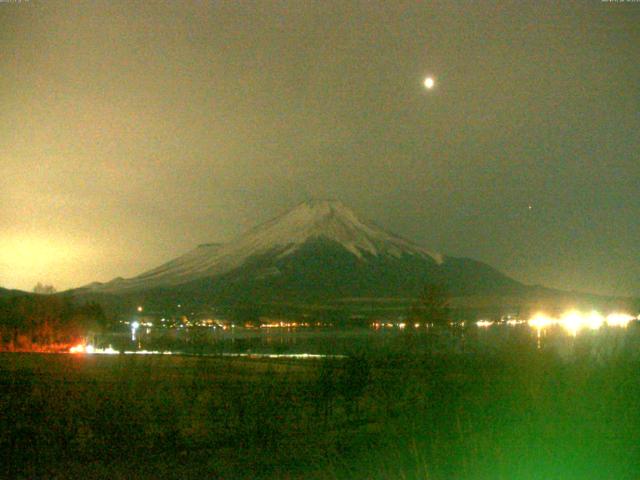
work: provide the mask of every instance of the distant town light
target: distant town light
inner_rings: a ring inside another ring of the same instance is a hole
[[[542,313],[537,313],[533,318],[528,321],[529,326],[535,329],[539,332],[544,329],[554,324],[554,320]]]
[[[620,313],[613,313],[608,315],[606,319],[607,325],[611,327],[627,327],[628,324],[636,318],[628,314]]]
[[[528,321],[529,326],[536,329],[538,333],[542,330],[556,325],[559,326],[572,336],[576,336],[579,331],[587,328],[591,330],[598,330],[605,324],[610,327],[627,327],[629,323],[636,318],[626,313],[615,313],[609,314],[606,318],[597,311],[591,311],[588,315],[575,310],[570,310],[561,315],[560,318],[550,317],[540,313],[537,314]]]
[[[69,349],[69,353],[75,353],[73,354],[80,353],[84,353],[85,349],[84,345],[82,344],[77,344],[79,345],[73,346]]]
[[[136,332],[139,327],[139,322],[135,321],[131,323],[131,335],[132,341],[135,341],[136,339]]]
[[[579,312],[575,311],[569,311],[563,315],[560,321],[561,326],[571,335],[576,336],[578,331],[583,327],[583,320]]]
[[[593,310],[589,315],[586,320],[586,325],[592,330],[598,330],[603,324],[605,319],[601,314]]]

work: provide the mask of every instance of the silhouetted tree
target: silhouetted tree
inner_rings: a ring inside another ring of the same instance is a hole
[[[411,316],[413,321],[421,321],[443,326],[448,324],[450,313],[450,295],[446,286],[441,283],[429,283],[424,286],[419,296],[412,309]]]

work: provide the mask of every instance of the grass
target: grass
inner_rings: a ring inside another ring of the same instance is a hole
[[[93,356],[0,354],[0,474],[7,478],[68,478],[379,479],[582,479],[636,479],[640,477],[640,362],[634,349],[621,348],[602,359],[586,346],[567,359],[526,342],[513,341],[487,353],[430,353],[411,349],[424,339],[408,337],[387,350],[353,352],[347,360],[320,361],[294,361],[181,357]]]

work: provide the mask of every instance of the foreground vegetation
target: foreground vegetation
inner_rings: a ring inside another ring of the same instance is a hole
[[[69,346],[76,343],[92,332],[100,332],[108,327],[109,323],[103,310],[98,304],[74,302],[71,298],[57,295],[28,295],[24,294],[0,299],[0,351],[45,351],[68,350]]]
[[[0,476],[11,478],[175,478],[446,479],[636,479],[640,470],[640,364],[633,343],[626,343],[603,359],[587,348],[577,348],[569,360],[548,351],[535,349],[535,343],[514,340],[492,353],[408,354],[420,338],[406,337],[393,350],[357,352],[342,360],[293,361],[164,356],[94,356],[7,354],[0,355]]]

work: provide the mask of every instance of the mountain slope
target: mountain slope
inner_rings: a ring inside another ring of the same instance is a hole
[[[19,290],[1,288],[0,286],[0,299],[3,298],[9,298],[23,296],[27,296],[32,295],[31,293]]]
[[[285,256],[270,254],[254,257],[241,267],[223,275],[200,279],[172,288],[180,298],[202,298],[211,303],[223,303],[231,301],[292,301],[323,302],[337,299],[360,298],[411,298],[416,296],[427,282],[445,284],[453,295],[479,294],[498,291],[503,294],[519,293],[524,286],[482,263],[467,259],[444,257],[442,263],[435,262],[429,257],[406,254],[398,256],[364,254],[358,257],[345,250],[340,243],[320,237],[308,241],[294,252]]]
[[[426,284],[436,282],[446,285],[453,295],[514,294],[522,292],[525,286],[481,262],[436,254],[360,218],[340,202],[330,201],[305,202],[287,213],[256,227],[229,244],[205,244],[163,265],[130,279],[119,278],[105,284],[90,284],[83,289],[84,293],[121,296],[167,306],[173,304],[207,305],[238,304],[254,302],[328,302],[359,298],[414,298]]]
[[[356,259],[372,258],[383,256],[398,258],[407,255],[434,263],[442,263],[442,257],[359,218],[339,201],[316,201],[304,203],[285,214],[255,228],[229,244],[209,244],[203,245],[161,266],[130,279],[116,279],[104,284],[94,284],[87,286],[90,290],[114,293],[180,285],[196,280],[224,275],[242,267],[247,262],[266,255],[275,260],[285,258],[300,249],[310,241],[322,239],[338,244]]]

